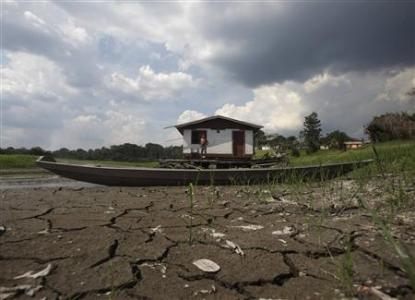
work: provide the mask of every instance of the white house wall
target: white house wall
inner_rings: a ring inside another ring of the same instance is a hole
[[[251,130],[246,130],[245,133],[245,154],[251,155],[252,153],[253,155],[253,141],[254,143],[253,136],[253,131]]]
[[[220,130],[203,128],[193,129],[194,130],[206,130],[208,143],[207,149],[207,153],[214,154],[233,154],[232,133],[236,129],[226,129]],[[193,151],[194,152],[200,152],[200,144],[191,144],[191,135],[192,129],[185,129],[183,132],[183,154],[189,154]],[[253,130],[245,130],[245,154],[253,154]]]

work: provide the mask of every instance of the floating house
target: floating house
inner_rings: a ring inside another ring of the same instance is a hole
[[[198,120],[176,125],[175,128],[180,132],[183,137],[183,154],[185,159],[201,158],[201,136],[205,137],[208,140],[205,158],[212,159],[243,160],[250,160],[254,154],[254,135],[256,131],[263,127],[263,126],[250,123],[222,116],[218,115]]]

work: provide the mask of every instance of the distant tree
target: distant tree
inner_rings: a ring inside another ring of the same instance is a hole
[[[297,137],[293,136],[290,136],[286,138],[286,140],[287,142],[293,144],[291,143],[296,143],[298,142]]]
[[[299,157],[300,155],[300,151],[297,145],[293,145],[290,147],[291,153],[291,155],[294,157]]]
[[[183,156],[183,146],[169,146],[164,148],[164,157],[167,158],[182,158]]]
[[[46,151],[44,150],[40,147],[34,147],[29,150],[29,154],[34,155],[38,155],[38,156],[46,154]]]
[[[53,156],[63,158],[70,158],[70,150],[66,148],[61,148],[58,150],[53,151]]]
[[[298,139],[294,136],[288,136],[285,140],[285,149],[290,151],[292,156],[297,157],[301,156],[300,155],[300,144]]]
[[[415,139],[415,116],[407,113],[387,113],[380,116],[375,116],[372,120],[367,126],[365,131],[369,136],[372,142],[382,142],[390,140],[401,139]]]
[[[87,159],[87,151],[84,150],[80,148],[75,151],[76,154],[76,158],[83,159]]]
[[[267,144],[267,139],[265,134],[263,130],[260,130],[256,131],[254,137],[256,146],[262,146],[266,144]]]
[[[321,123],[316,112],[314,112],[309,115],[305,117],[304,124],[304,128],[303,132],[304,140],[306,151],[308,153],[312,153],[318,151],[320,147],[320,139],[321,127]]]
[[[66,148],[61,148],[52,152],[43,149],[39,147],[34,147],[30,149],[23,148],[15,148],[11,147],[5,148],[0,148],[0,154],[20,154],[43,155],[52,155],[58,158],[62,158],[86,160],[105,160],[128,161],[134,161],[153,160],[161,158],[182,158],[183,146],[172,146],[164,147],[161,145],[152,143],[148,143],[145,147],[130,143],[126,143],[121,145],[114,145],[109,148],[105,147],[95,149],[83,150],[85,149],[70,150]]]
[[[147,157],[150,159],[158,159],[163,157],[164,155],[164,149],[161,145],[152,143],[147,143],[145,146],[145,147],[147,151]]]
[[[329,146],[329,148],[342,149],[344,149],[344,142],[353,139],[350,137],[344,132],[337,130],[336,130],[329,133],[323,138],[321,139],[321,143],[325,145]]]
[[[4,152],[6,154],[14,154],[15,153],[15,149],[13,147],[9,147],[5,149]]]
[[[286,138],[283,136],[279,134],[274,134],[276,135],[270,136],[268,138],[268,142],[271,147],[276,148],[280,148],[280,150],[283,150],[285,148],[286,142]]]

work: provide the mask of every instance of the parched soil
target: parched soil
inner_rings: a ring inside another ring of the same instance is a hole
[[[354,181],[333,182],[328,186],[311,185],[307,186],[196,187],[193,202],[186,187],[129,188],[106,187],[9,189],[1,191],[0,230],[0,294],[3,298],[32,299],[31,295],[38,299],[310,299],[340,299],[350,297],[369,299],[381,299],[388,296],[403,299],[412,299],[413,293],[406,269],[392,243],[385,238],[389,234],[412,254],[415,250],[415,214],[411,203],[415,196],[413,182],[404,187],[405,196],[389,215],[387,206],[378,212],[389,221],[387,233],[374,222],[372,210],[389,200],[385,185],[368,184],[362,191]],[[208,259],[221,266],[217,273],[205,273],[192,263],[199,259]],[[361,203],[362,198],[367,199],[366,207]]]

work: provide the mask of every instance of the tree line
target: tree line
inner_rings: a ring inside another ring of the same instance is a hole
[[[399,139],[403,140],[410,139],[415,139],[415,113],[411,114],[406,113],[389,113],[378,116],[375,116],[368,126],[366,128],[366,132],[370,138],[374,142],[381,142]]]
[[[345,142],[355,140],[344,132],[339,130],[335,130],[328,133],[324,136],[321,135],[321,123],[316,112],[313,112],[304,118],[303,129],[299,134],[299,138],[292,136],[287,137],[277,134],[267,135],[261,130],[256,133],[256,142],[258,146],[267,145],[282,152],[290,151],[295,156],[299,156],[300,149],[304,149],[308,153],[312,153],[318,151],[321,145],[327,146],[328,148],[335,149],[345,150]],[[383,142],[393,140],[415,139],[415,113],[411,114],[404,112],[400,113],[388,113],[378,116],[373,117],[370,123],[365,126],[365,133],[368,135],[371,142]]]
[[[155,160],[163,158],[183,158],[183,146],[170,146],[164,147],[161,145],[153,143],[148,143],[144,146],[128,143],[87,150],[81,149],[71,150],[64,148],[54,151],[49,151],[45,150],[40,147],[26,148],[15,148],[11,147],[0,149],[0,154],[18,154],[43,155],[52,155],[59,158],[90,160],[138,161]],[[294,156],[298,156],[302,148],[308,153],[317,152],[322,144],[332,149],[345,149],[344,142],[354,140],[344,132],[337,130],[328,133],[323,137],[321,134],[321,123],[316,112],[314,112],[304,118],[303,129],[299,134],[299,138],[293,136],[285,137],[279,134],[266,135],[262,130],[257,131],[255,135],[256,146],[262,146],[267,145],[281,152],[286,152],[290,151]],[[365,127],[365,132],[373,143],[401,139],[415,139],[415,113],[411,114],[403,112],[401,113],[388,113],[378,116],[373,117],[372,121]]]
[[[126,161],[149,161],[164,158],[182,158],[183,146],[170,146],[164,147],[161,145],[153,143],[148,143],[144,146],[128,143],[123,143],[125,144],[86,150],[82,149],[70,150],[66,148],[62,148],[54,151],[49,151],[45,150],[40,147],[34,147],[29,149],[25,148],[17,148],[9,147],[4,149],[0,148],[0,154],[18,154],[43,155],[51,155],[57,158],[77,159],[86,160],[103,160]]]
[[[300,131],[298,138],[294,136],[285,137],[279,134],[273,134],[267,135],[261,130],[258,131],[256,135],[256,143],[258,146],[262,146],[266,145],[281,152],[288,152],[290,151],[293,156],[299,156],[301,148],[303,149],[308,153],[312,153],[317,151],[320,149],[320,145],[326,145],[330,148],[339,149],[344,149],[344,142],[353,139],[344,132],[337,130],[330,132],[323,137],[321,134],[321,122],[318,118],[318,114],[314,112],[305,117],[303,125],[304,127],[302,131]]]

